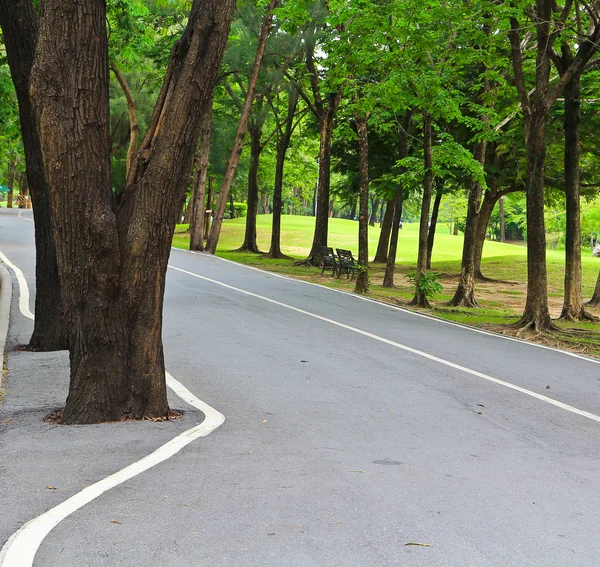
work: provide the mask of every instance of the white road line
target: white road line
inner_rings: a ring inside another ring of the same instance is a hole
[[[16,266],[0,251],[0,259],[14,271],[18,282],[20,291],[19,300],[19,309],[23,316],[29,319],[33,320],[34,316],[30,309],[29,304],[30,297],[27,282],[22,271]]]
[[[20,218],[27,221],[34,222],[32,218],[27,218],[29,217],[22,216],[23,212],[24,211],[19,211],[18,218]]]
[[[231,290],[243,294],[250,296],[339,327],[389,345],[402,350],[477,377],[527,395],[567,411],[600,423],[600,416],[553,399],[516,385],[454,363],[427,353],[371,333],[296,307],[230,285],[186,270],[169,265],[171,269]]]
[[[217,259],[224,262],[286,280],[317,287],[332,292],[348,296],[358,300],[369,302],[380,306],[401,312],[408,315],[422,318],[437,322],[443,325],[455,327],[472,332],[522,344],[528,346],[556,352],[568,356],[596,364],[600,364],[600,360],[586,356],[533,342],[488,331],[464,324],[454,322],[429,314],[411,310],[371,298],[304,280],[294,278],[252,266],[250,266],[214,255],[173,247],[172,249],[182,252],[199,256],[206,256]]]
[[[225,417],[219,412],[196,397],[182,384],[167,372],[166,377],[167,384],[172,391],[186,403],[203,412],[205,417],[202,423],[182,433],[144,458],[105,478],[91,485],[60,504],[28,522],[10,537],[0,551],[0,567],[32,567],[36,552],[48,533],[65,518],[111,489],[163,462],[172,457],[193,441],[209,434],[225,422]],[[10,266],[17,275],[21,297],[26,296],[28,304],[29,292],[26,281],[20,269],[13,264],[0,252],[1,259]],[[21,309],[24,316],[34,320],[32,312],[27,308],[27,314]]]

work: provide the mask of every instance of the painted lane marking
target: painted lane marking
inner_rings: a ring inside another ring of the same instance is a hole
[[[31,218],[27,218],[29,217],[22,216],[23,212],[24,211],[19,211],[18,218],[20,218],[27,221],[33,222],[35,221]]]
[[[267,302],[319,320],[361,335],[443,365],[527,395],[567,411],[600,423],[600,416],[553,399],[516,385],[454,363],[427,353],[349,325],[304,310],[224,283],[189,271],[169,265],[169,268],[188,275],[214,284]]]
[[[278,278],[302,284],[318,287],[325,290],[347,296],[357,300],[361,300],[371,303],[409,315],[422,318],[442,324],[485,335],[518,343],[527,346],[544,349],[596,364],[600,364],[600,360],[575,353],[536,343],[517,338],[504,335],[443,319],[432,315],[411,310],[374,299],[349,292],[329,287],[316,283],[294,278],[240,263],[217,256],[206,253],[187,250],[180,248],[172,247],[173,250],[202,257],[208,257],[243,268],[260,272]]]
[[[19,309],[23,316],[34,321],[34,316],[30,309],[29,305],[30,297],[28,285],[23,272],[16,266],[0,251],[0,259],[13,270],[16,276],[20,291],[19,298]]]
[[[8,539],[0,551],[0,567],[32,567],[37,550],[49,532],[65,518],[111,489],[171,458],[196,439],[207,436],[225,422],[225,416],[198,398],[166,371],[166,380],[168,387],[183,401],[204,413],[205,419],[198,425],[180,434],[148,455],[117,472],[89,486],[65,501],[26,523]],[[20,269],[13,264],[0,251],[0,256],[13,270],[17,276],[21,296],[29,297],[28,285]],[[24,316],[33,320],[34,317],[30,310],[27,315],[21,310]]]

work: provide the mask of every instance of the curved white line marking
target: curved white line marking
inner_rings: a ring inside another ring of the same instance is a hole
[[[29,304],[30,297],[28,285],[23,272],[16,266],[0,251],[0,259],[14,271],[18,282],[20,291],[19,300],[19,309],[23,316],[32,320],[34,319],[34,316],[30,309]]]
[[[515,342],[528,346],[548,350],[596,364],[600,364],[600,360],[571,352],[533,342],[488,331],[467,325],[458,323],[425,313],[414,311],[378,300],[312,282],[294,278],[277,273],[250,266],[214,255],[172,247],[172,249],[182,252],[199,256],[206,256],[247,269],[257,271],[275,277],[311,286],[315,286],[328,291],[338,293],[355,299],[373,303],[377,305],[404,313],[408,315],[422,318],[437,322],[444,325],[456,327],[465,330],[497,338]]]
[[[23,211],[19,211],[18,218],[20,218],[27,221],[33,222],[35,221],[31,218],[27,218],[29,217],[22,216]]]
[[[527,395],[562,409],[600,423],[600,416],[553,399],[516,385],[454,363],[427,353],[371,333],[290,305],[250,292],[186,270],[169,265],[172,269],[226,288],[270,303],[319,320],[367,337],[413,354],[477,377]]]
[[[205,417],[202,423],[182,433],[140,460],[109,476],[91,485],[60,504],[28,522],[10,537],[0,551],[0,567],[32,567],[36,552],[48,533],[65,518],[111,489],[144,472],[172,457],[193,441],[209,434],[225,422],[225,417],[219,412],[193,395],[187,388],[167,372],[166,381],[170,389],[186,403],[204,413]],[[28,303],[29,293],[26,281],[20,269],[10,262],[1,251],[0,258],[14,270],[18,280],[21,297],[26,296]],[[34,320],[32,312],[27,308],[27,314],[21,309],[24,316]]]

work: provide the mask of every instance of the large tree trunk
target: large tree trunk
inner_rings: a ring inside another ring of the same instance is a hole
[[[36,257],[35,281],[36,285],[34,329],[28,348],[39,351],[49,351],[66,349],[68,345],[65,321],[63,315],[54,236],[52,230],[48,184],[45,175],[33,107],[29,94],[30,76],[35,54],[38,30],[36,13],[30,0],[14,0],[10,2],[0,2],[0,26],[2,27],[7,56],[16,92],[19,110],[21,133],[25,152],[27,180],[32,203],[35,229]]]
[[[330,196],[331,147],[334,119],[341,97],[341,92],[339,91],[329,97],[326,109],[320,117],[320,138],[319,167],[315,226],[313,240],[310,252],[305,262],[314,265],[320,265],[322,257],[321,247],[327,246]]]
[[[599,273],[594,291],[592,297],[589,302],[585,303],[588,305],[593,307],[597,307],[600,306],[600,273]]]
[[[360,202],[359,213],[359,220],[358,259],[359,269],[356,281],[355,292],[363,294],[367,293],[369,285],[368,272],[368,237],[369,215],[368,207],[369,203],[369,164],[368,166],[369,155],[367,117],[362,115],[357,115],[356,119],[359,149],[359,173],[360,181],[359,198]]]
[[[483,198],[479,212],[475,229],[474,264],[474,272],[476,280],[483,281],[489,281],[482,273],[481,266],[482,254],[486,238],[487,230],[494,208],[499,197],[498,191],[494,188],[489,188],[491,189],[485,192]]]
[[[421,212],[419,234],[419,241],[416,274],[417,283],[414,297],[410,304],[415,306],[426,307],[431,307],[424,291],[419,289],[419,281],[425,276],[427,264],[427,245],[429,217],[432,194],[433,181],[432,174],[432,118],[428,112],[423,111],[424,164],[425,171],[423,185],[423,191]]]
[[[234,7],[234,0],[197,0],[193,3],[185,32],[172,51],[167,73],[146,137],[131,167],[118,209],[113,197],[110,174],[109,79],[105,0],[46,0],[41,18],[35,65],[32,71],[31,90],[49,188],[62,295],[68,324],[71,370],[69,394],[63,416],[63,423],[86,423],[142,417],[168,417],[162,338],[162,310],[166,271],[173,233],[188,184],[201,122],[212,95],[218,68],[227,40]]]
[[[428,232],[427,239],[427,270],[431,270],[431,262],[438,219],[439,215],[439,211],[443,194],[440,189],[436,194],[431,214],[431,219]]]
[[[394,199],[387,200],[387,202],[382,222],[379,240],[377,249],[373,263],[386,263],[387,261],[390,236],[394,214]]]
[[[261,153],[263,148],[261,143],[262,133],[262,129],[266,116],[260,107],[255,117],[251,118],[248,124],[248,132],[250,136],[250,164],[248,174],[248,205],[245,228],[245,235],[243,244],[237,251],[242,252],[261,253],[257,245],[257,236],[256,225],[258,212],[259,198],[258,173]]]
[[[204,241],[206,210],[205,200],[206,194],[206,182],[207,182],[212,126],[213,106],[211,100],[205,113],[202,118],[202,122],[195,175],[190,207],[191,211],[190,236],[190,250],[199,251],[204,251]]]
[[[217,205],[213,215],[213,221],[205,248],[207,252],[215,255],[229,194],[243,149],[243,142],[252,105],[267,42],[270,34],[273,17],[273,11],[278,4],[278,0],[271,0],[263,23],[256,53],[240,118],[232,151],[228,161],[219,194]]]
[[[581,243],[579,168],[580,152],[580,125],[581,121],[580,102],[580,79],[576,76],[565,88],[565,100],[564,123],[565,136],[564,149],[564,168],[566,203],[566,230],[564,296],[563,308],[560,317],[571,321],[587,318],[583,304],[582,289]]]
[[[275,259],[281,259],[288,257],[281,252],[281,225],[283,179],[286,155],[292,137],[294,124],[293,124],[299,97],[298,91],[294,88],[290,88],[288,92],[288,109],[284,132],[278,142],[277,149],[275,179],[273,199],[273,212],[271,242],[268,257]]]
[[[476,234],[481,204],[483,189],[482,185],[478,181],[474,180],[471,185],[468,198],[468,206],[465,227],[461,268],[461,273],[458,286],[454,296],[449,303],[454,306],[479,307],[475,295],[475,262]],[[472,156],[484,166],[487,143],[483,140],[476,143]]]

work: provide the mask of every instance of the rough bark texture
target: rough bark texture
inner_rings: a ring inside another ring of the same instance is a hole
[[[369,203],[369,157],[368,134],[367,117],[361,115],[357,115],[356,120],[359,149],[359,198],[360,202],[359,213],[359,220],[358,257],[359,269],[356,281],[355,292],[363,294],[368,292],[369,283],[368,272],[368,237],[369,215],[368,207]]]
[[[206,186],[208,171],[212,126],[213,106],[211,101],[208,106],[206,111],[202,118],[200,137],[192,195],[191,210],[190,235],[190,250],[199,251],[204,251],[204,241],[206,210],[205,200],[206,194]]]
[[[173,232],[188,185],[202,117],[211,98],[234,10],[234,0],[195,0],[185,32],[172,51],[167,74],[145,138],[129,172],[118,208],[113,197],[110,175],[109,78],[105,2],[101,0],[46,0],[42,7],[38,44],[31,86],[45,169],[48,179],[62,295],[68,322],[71,369],[71,383],[62,422],[67,423],[86,423],[142,417],[166,417],[168,413],[162,340],[162,311],[165,277]]]
[[[275,179],[273,199],[273,213],[271,243],[268,257],[275,259],[283,259],[288,257],[281,252],[281,227],[282,201],[283,179],[286,155],[288,150],[293,132],[294,122],[299,96],[297,89],[291,88],[288,92],[288,107],[285,128],[278,141],[277,149]]]
[[[278,0],[271,0],[262,27],[256,54],[249,81],[232,151],[226,167],[225,173],[220,190],[217,205],[213,215],[213,221],[205,248],[207,252],[214,254],[216,251],[229,194],[241,155],[243,147],[243,142],[252,105],[255,91],[266,46],[271,29],[273,17],[273,11],[278,4]]]
[[[36,258],[36,269],[35,276],[36,286],[34,330],[28,348],[32,350],[47,351],[68,349],[68,342],[65,322],[63,315],[54,236],[52,232],[49,191],[44,169],[32,102],[29,95],[30,76],[35,54],[38,30],[37,18],[31,0],[14,0],[10,2],[0,2],[0,26],[2,27],[7,56],[18,100],[21,133],[25,152],[27,180],[32,203],[35,228]]]
[[[394,199],[387,200],[387,202],[381,225],[380,235],[376,252],[373,262],[376,263],[387,263],[388,251],[392,223],[394,216]]]
[[[463,245],[461,268],[461,273],[458,286],[454,296],[449,304],[454,306],[475,307],[479,307],[475,295],[475,263],[476,233],[480,210],[483,190],[482,184],[475,180],[471,184],[468,199],[468,204]],[[483,140],[476,143],[473,152],[473,157],[484,166],[487,143]]]
[[[424,166],[425,172],[423,184],[423,192],[419,233],[419,240],[416,275],[417,283],[414,299],[409,303],[415,306],[430,307],[428,299],[423,291],[418,288],[418,281],[422,279],[426,272],[427,260],[427,242],[429,217],[432,194],[433,179],[432,176],[432,118],[425,110],[423,113],[424,161]]]
[[[427,240],[427,270],[431,270],[431,262],[436,232],[440,206],[443,195],[442,191],[438,191],[432,208],[430,224],[429,226]]]

